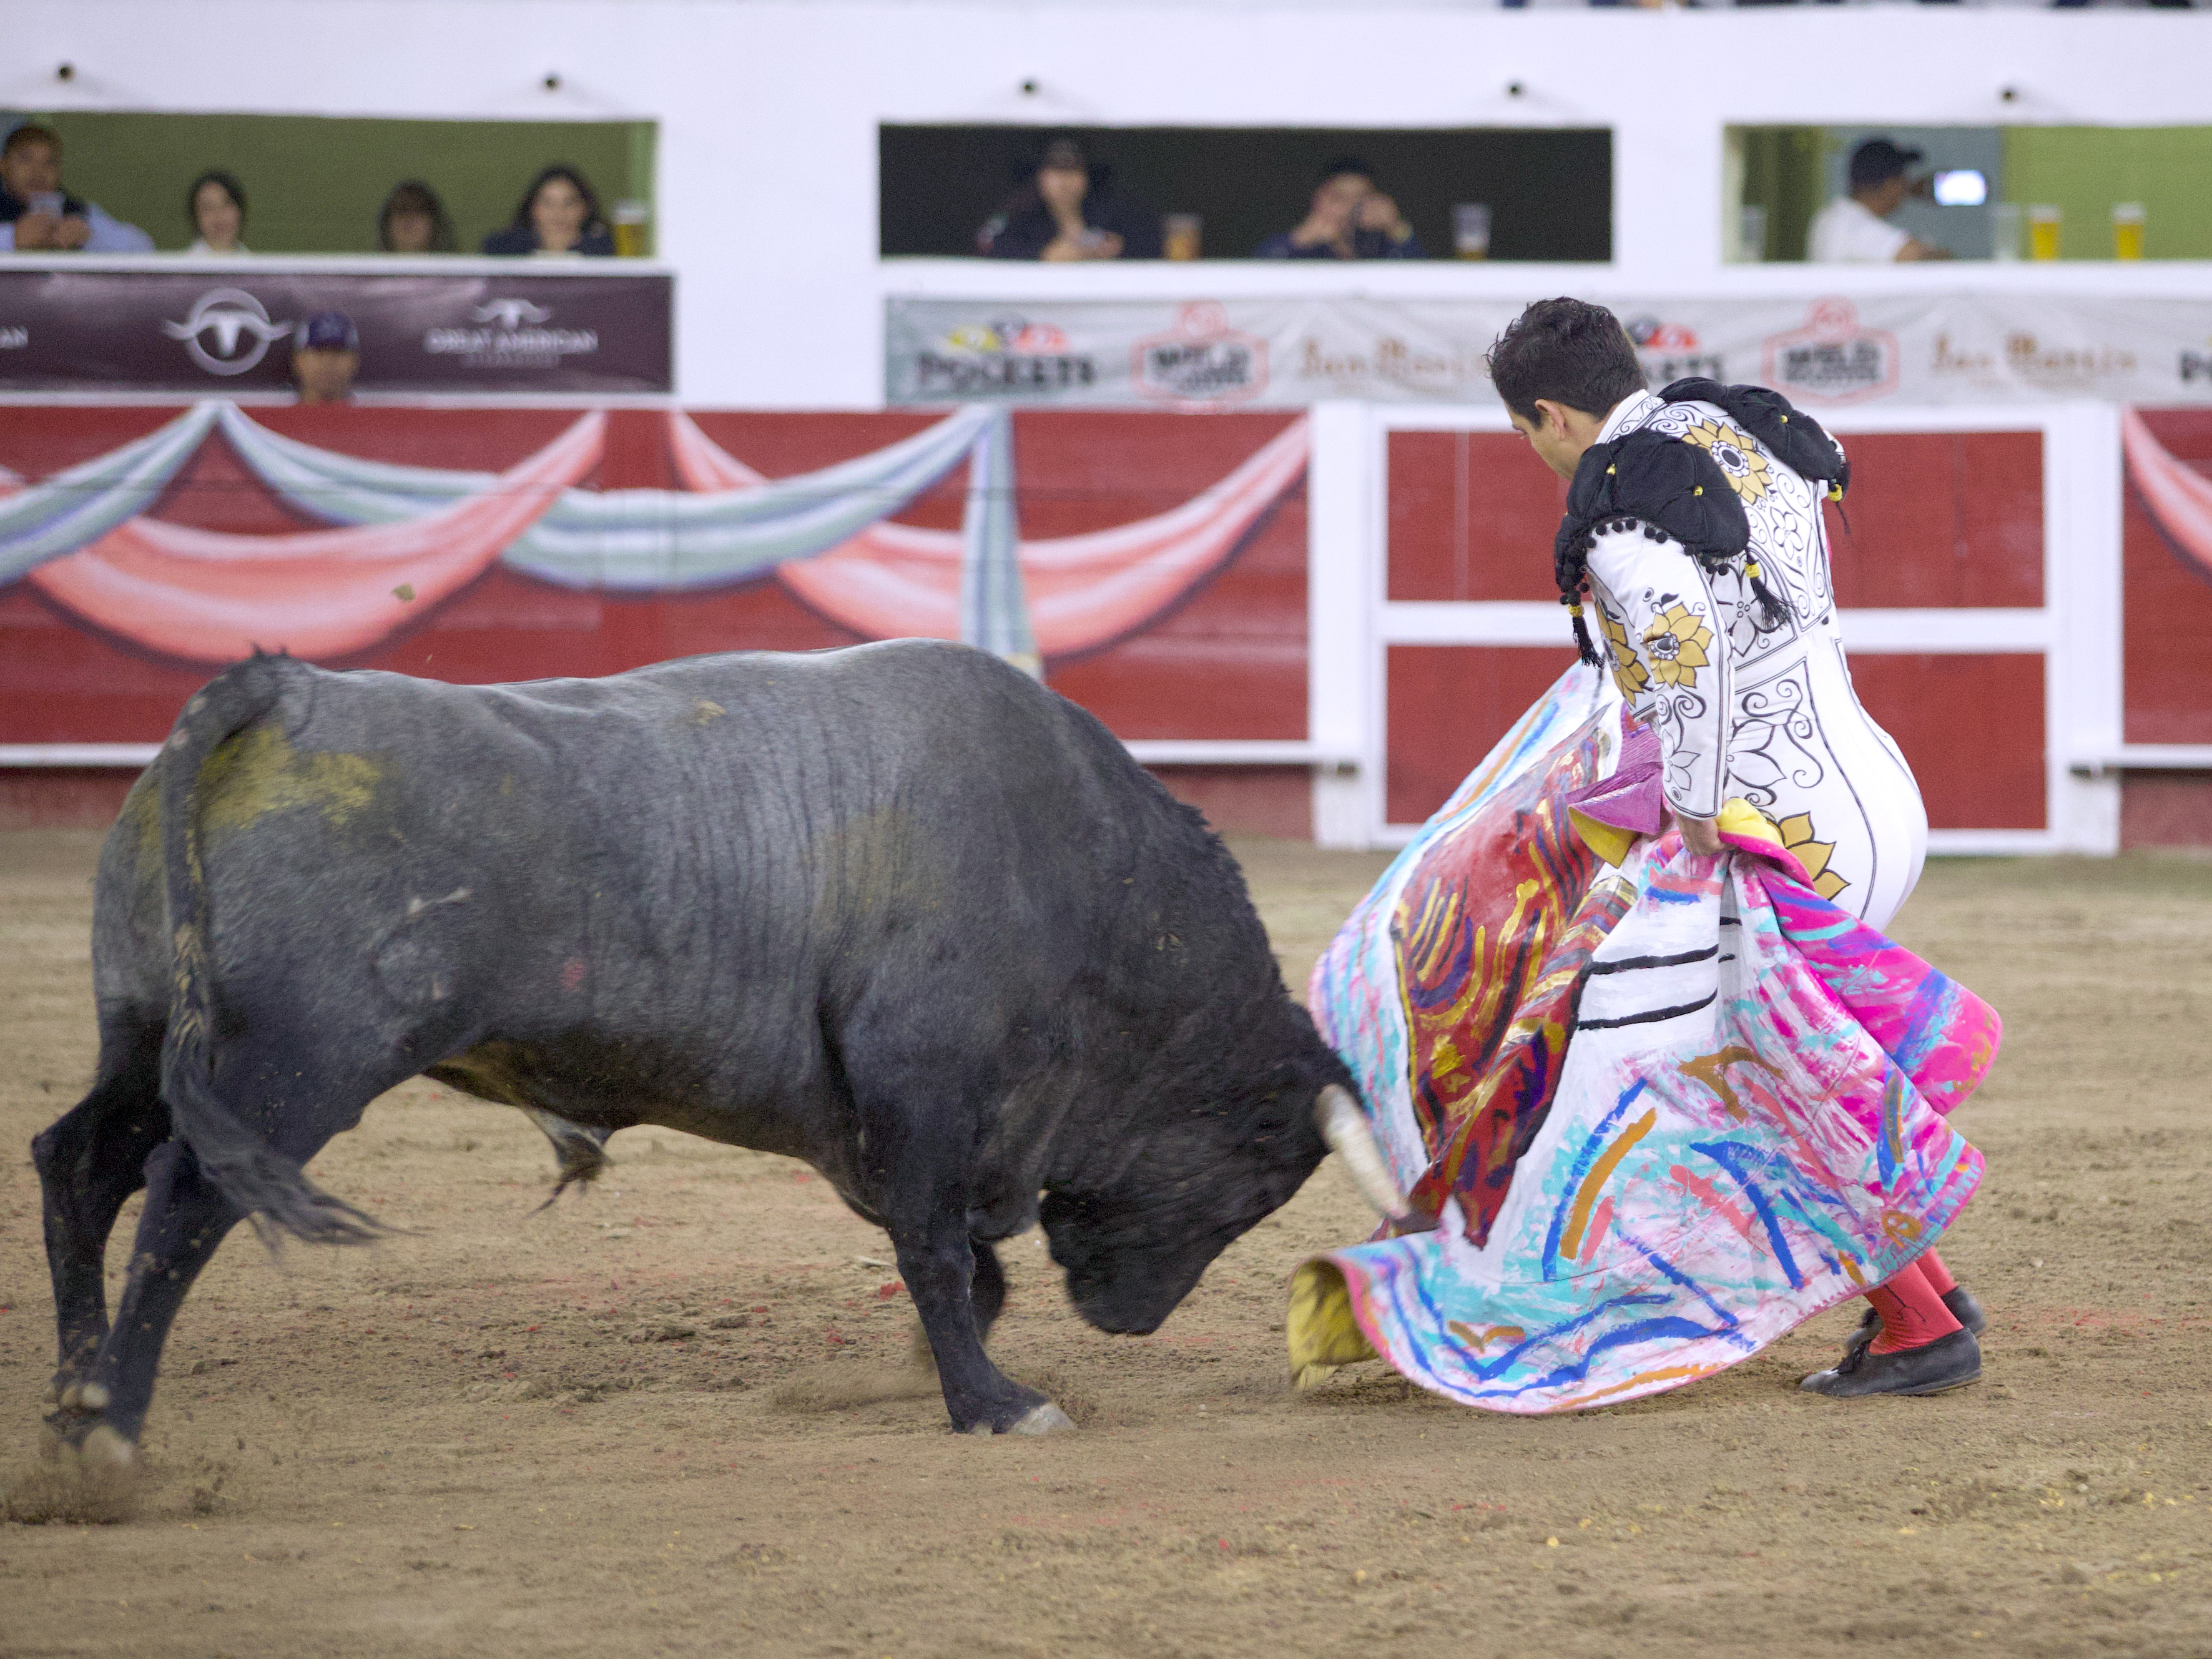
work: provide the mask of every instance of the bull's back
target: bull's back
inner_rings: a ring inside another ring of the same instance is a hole
[[[885,964],[916,970],[986,929],[1011,974],[1071,973],[1069,942],[1100,929],[1099,902],[1132,882],[1146,841],[1177,832],[1176,811],[1096,722],[993,659],[955,647],[910,641],[804,656],[752,653],[686,659],[605,678],[478,687],[283,664],[282,693],[263,715],[216,747],[198,772],[197,799],[217,976],[243,1000],[333,988],[367,1041],[427,1021],[404,1040],[423,1045],[486,1037],[537,1045],[607,1033],[708,1093],[715,1074],[805,1073],[817,1064],[817,1006]],[[116,830],[136,916],[158,914],[158,842],[159,799],[149,793]]]

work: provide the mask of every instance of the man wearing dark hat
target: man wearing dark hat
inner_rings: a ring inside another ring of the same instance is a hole
[[[1923,242],[1887,221],[1919,186],[1908,180],[1907,168],[1923,159],[1923,150],[1900,148],[1887,138],[1874,138],[1857,146],[1850,161],[1848,193],[1832,201],[1814,217],[1808,234],[1808,258],[1817,263],[1881,263],[1949,258],[1948,250]]]
[[[301,321],[295,331],[291,361],[292,375],[301,404],[336,404],[349,401],[352,381],[358,365],[358,336],[354,324],[345,313],[331,309],[313,313]]]

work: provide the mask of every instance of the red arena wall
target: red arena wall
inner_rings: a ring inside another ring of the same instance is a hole
[[[1844,439],[1855,468],[1846,509],[1828,508],[1832,568],[1839,605],[1846,610],[2034,608],[2045,604],[2044,438],[2036,431],[1855,434]],[[1396,602],[1557,602],[1548,556],[1566,490],[1513,433],[1402,429],[1387,434],[1386,598]],[[1862,701],[1912,763],[1936,830],[2041,830],[2047,823],[2043,658],[2030,653],[1936,653],[1853,650],[1850,668]],[[1530,645],[1390,643],[1386,659],[1386,817],[1395,825],[1422,822],[1572,658],[1571,649]]]
[[[1048,681],[1129,738],[1302,740],[1307,732],[1307,526],[1302,462],[1231,545],[1189,567],[1135,628],[1091,647],[1048,657]],[[731,649],[805,650],[855,643],[865,635],[813,607],[773,573],[709,587],[632,594],[562,586],[495,564],[368,648],[316,656],[330,666],[375,668],[472,683],[607,673],[680,655]],[[1018,520],[1024,548],[1150,520],[1191,502],[1298,422],[1287,413],[1164,418],[1143,413],[1024,412],[1012,417]],[[149,743],[163,737],[185,697],[214,671],[220,648],[189,659],[149,646],[31,579],[0,586],[0,744]],[[585,412],[575,409],[339,408],[256,408],[250,420],[270,433],[352,459],[498,474],[562,440]],[[812,473],[911,439],[943,417],[925,414],[699,413],[690,418],[708,441],[769,480]],[[244,538],[282,537],[325,527],[273,492],[219,434],[200,442],[144,516],[163,524]],[[157,431],[185,412],[175,406],[15,409],[0,415],[0,461],[32,484]],[[1300,768],[1172,768],[1164,776],[1226,824],[1273,833],[1308,834],[1310,793]],[[586,492],[659,491],[679,505],[684,490],[664,410],[610,410],[598,461],[574,487]],[[0,784],[0,817],[17,823],[96,820],[110,814],[128,780],[111,773],[11,773]],[[890,524],[957,533],[967,501],[968,465],[961,463],[890,517]],[[288,643],[276,623],[261,644]]]
[[[2152,516],[2139,489],[2131,483],[2126,491],[2124,523],[2124,684],[2125,739],[2132,744],[2212,744],[2212,574],[2170,540]],[[2121,834],[2123,846],[2212,845],[2212,771],[2131,775],[2124,785]],[[2152,434],[2171,456],[2200,475],[2212,476],[2212,411],[2199,410],[2145,410],[2140,415]]]

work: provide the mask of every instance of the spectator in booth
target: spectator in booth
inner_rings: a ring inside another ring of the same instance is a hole
[[[153,239],[141,228],[118,222],[94,205],[67,193],[61,182],[61,141],[52,129],[27,122],[15,128],[0,145],[0,248],[22,252],[146,252],[153,251]]]
[[[198,256],[243,256],[252,252],[240,240],[247,209],[246,194],[239,179],[227,171],[210,170],[196,179],[189,189],[186,201],[187,218],[196,234],[186,252]]]
[[[311,314],[301,321],[295,332],[290,372],[301,404],[328,404],[349,402],[359,361],[357,331],[350,319],[342,312],[325,310]]]
[[[1849,163],[1849,191],[1827,204],[1814,216],[1808,236],[1808,258],[1818,263],[1885,263],[1951,258],[1948,249],[1923,242],[1887,221],[1911,194],[1927,192],[1927,181],[1909,182],[1909,168],[1923,158],[1923,151],[1900,148],[1886,138],[1873,138],[1856,147]]]
[[[423,181],[410,179],[398,183],[386,198],[378,215],[378,246],[382,252],[416,255],[455,252],[458,244],[449,216],[436,192]]]
[[[1063,137],[1053,140],[1042,153],[1031,180],[977,232],[977,252],[992,258],[1061,262],[1129,258],[1156,259],[1161,257],[1159,216],[1114,193],[1110,186],[1110,167],[1091,162],[1075,140]]]
[[[510,227],[485,237],[481,247],[485,255],[574,255],[611,258],[615,251],[612,237],[594,191],[580,173],[570,167],[557,165],[543,170],[523,196]]]
[[[1255,258],[1413,259],[1428,257],[1394,200],[1377,188],[1370,167],[1358,157],[1343,156],[1332,161],[1322,171],[1307,216],[1297,228],[1271,236],[1255,250]]]

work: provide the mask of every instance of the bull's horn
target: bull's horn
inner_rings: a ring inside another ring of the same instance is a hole
[[[1316,1097],[1314,1111],[1317,1127],[1329,1147],[1341,1158],[1361,1195],[1386,1219],[1399,1223],[1410,1218],[1411,1206],[1399,1189],[1365,1116],[1351,1094],[1341,1085],[1326,1085]]]

